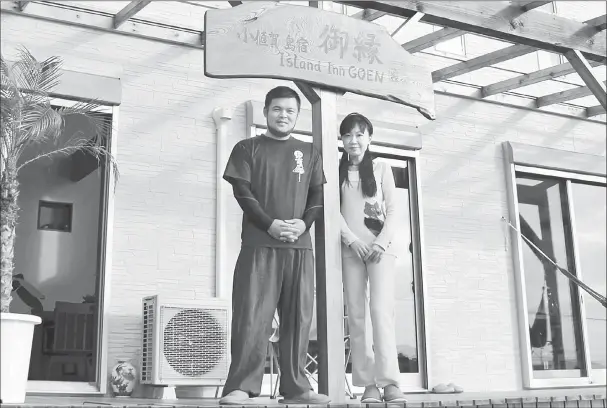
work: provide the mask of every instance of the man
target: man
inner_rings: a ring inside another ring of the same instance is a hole
[[[304,371],[312,318],[314,295],[314,261],[309,229],[322,210],[322,189],[325,182],[320,154],[311,144],[299,141],[291,136],[299,114],[301,101],[296,91],[280,85],[266,94],[264,112],[267,122],[267,131],[265,135],[241,141],[234,146],[223,177],[233,186],[234,195],[243,210],[242,235],[242,247],[235,267],[233,290],[232,342],[231,347],[232,361],[220,404],[241,405],[254,402],[250,399],[260,394],[272,321],[277,307],[280,321],[279,362],[281,371],[280,392],[284,398],[281,402],[291,404],[326,404],[331,401],[327,396],[314,393]]]

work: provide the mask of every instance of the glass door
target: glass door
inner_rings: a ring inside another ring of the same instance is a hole
[[[425,356],[423,344],[423,325],[420,312],[422,304],[421,296],[415,294],[421,294],[421,283],[417,273],[418,267],[418,257],[414,255],[419,249],[419,240],[415,239],[417,232],[417,221],[416,206],[411,203],[414,198],[414,191],[411,187],[411,180],[415,180],[413,169],[414,161],[409,158],[382,154],[372,147],[377,159],[391,165],[396,187],[396,199],[398,211],[398,230],[392,241],[392,246],[399,255],[396,261],[395,288],[395,309],[397,356],[400,373],[400,388],[405,392],[419,391],[425,389]],[[354,387],[354,393],[359,394],[365,390],[359,387]],[[351,364],[347,365],[348,376],[351,383]]]
[[[397,358],[400,372],[399,385],[404,392],[418,392],[427,389],[426,349],[425,345],[421,269],[419,213],[418,208],[415,169],[415,161],[410,157],[402,155],[404,151],[372,146],[372,150],[377,158],[391,166],[397,191],[396,198],[399,210],[398,231],[391,244],[399,255],[396,262],[395,307]],[[316,311],[315,309],[309,351],[308,370],[313,373],[309,376],[311,385],[318,391],[318,377],[315,372],[317,365],[313,358],[317,355],[315,350],[316,328]],[[278,364],[270,365],[270,354],[269,352],[262,387],[262,395],[272,395],[276,387]],[[346,379],[352,394],[361,395],[365,388],[352,386],[352,360],[349,348],[347,318],[344,322],[346,361]],[[341,148],[336,159],[341,159]]]

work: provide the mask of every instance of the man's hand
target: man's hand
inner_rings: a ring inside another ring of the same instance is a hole
[[[381,260],[384,253],[385,252],[383,248],[376,244],[372,244],[372,245],[364,260],[366,262],[379,263]]]
[[[285,242],[287,241],[286,235],[284,238],[282,234],[291,234],[288,232],[289,224],[281,220],[275,219],[272,223],[267,231],[270,236],[277,240]]]
[[[293,220],[284,221],[275,219],[268,230],[268,234],[274,238],[283,242],[295,242],[299,236],[295,234],[297,230],[289,221]],[[305,223],[304,225],[304,231],[305,229]]]
[[[297,240],[306,230],[306,226],[303,220],[299,219],[291,219],[283,221],[288,224],[287,232],[282,234],[282,236],[288,238],[289,242],[293,242]]]
[[[361,240],[357,240],[350,244],[350,247],[356,254],[361,260],[365,260],[370,249],[368,245]]]

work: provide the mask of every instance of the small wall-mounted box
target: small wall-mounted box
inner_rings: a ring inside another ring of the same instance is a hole
[[[45,230],[65,232],[71,232],[72,226],[72,222],[73,204],[69,203],[53,202],[41,200],[39,201],[38,224],[38,230]]]

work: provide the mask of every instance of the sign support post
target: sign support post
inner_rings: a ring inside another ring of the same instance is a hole
[[[322,153],[323,168],[327,182],[324,189],[323,200],[323,214],[315,223],[316,298],[317,314],[317,328],[319,352],[319,365],[318,376],[319,392],[328,395],[333,403],[345,402],[345,383],[344,370],[345,362],[342,277],[341,254],[340,209],[338,163],[336,156],[338,144],[337,100],[343,92],[314,87],[296,81],[297,86],[312,105],[312,117],[313,145]]]

